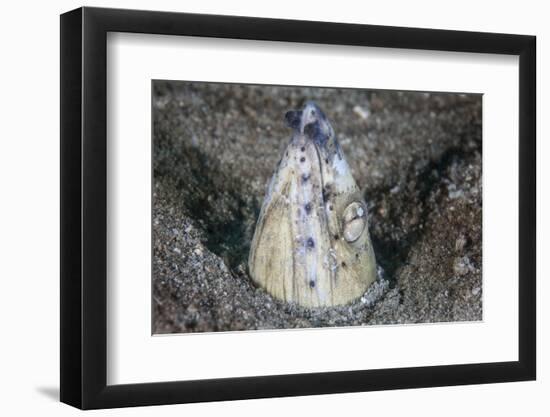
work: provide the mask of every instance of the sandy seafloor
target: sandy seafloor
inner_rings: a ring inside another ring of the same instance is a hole
[[[153,301],[153,333],[197,332],[460,321],[482,320],[482,132],[481,95],[237,85],[153,81]],[[269,180],[292,134],[283,121],[285,111],[302,107],[306,100],[313,100],[323,109],[334,128],[357,183],[362,189],[369,208],[369,227],[379,269],[379,278],[361,298],[346,306],[309,309],[278,301],[254,285],[247,272],[247,259],[254,228]]]

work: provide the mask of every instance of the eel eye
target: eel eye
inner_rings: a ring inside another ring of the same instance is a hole
[[[357,202],[353,202],[348,205],[344,211],[343,218],[343,235],[346,241],[350,243],[355,241],[359,238],[366,226],[366,215],[365,210],[362,204]]]

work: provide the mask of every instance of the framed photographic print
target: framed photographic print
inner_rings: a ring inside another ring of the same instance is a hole
[[[536,376],[535,327],[535,37],[527,36],[243,17],[89,8],[82,8],[61,15],[61,401],[85,409],[531,380]]]

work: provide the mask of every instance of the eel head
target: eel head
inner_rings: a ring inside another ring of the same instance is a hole
[[[292,130],[292,137],[273,175],[257,222],[249,256],[249,269],[252,279],[261,287],[278,299],[307,307],[330,306],[346,304],[360,297],[376,277],[376,263],[368,229],[367,208],[361,192],[354,179],[332,127],[326,116],[315,103],[309,102],[302,109],[287,112],[285,116],[286,123]]]

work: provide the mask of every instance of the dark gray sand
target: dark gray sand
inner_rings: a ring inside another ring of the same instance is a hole
[[[481,95],[431,94],[404,92],[230,85],[155,81],[153,87],[153,333],[197,332],[383,324],[465,321],[482,320],[482,258]],[[291,131],[282,123],[285,112],[302,106],[306,100],[313,100],[324,110],[335,130],[358,185],[363,189],[369,208],[369,225],[380,275],[364,296],[346,307],[307,309],[278,301],[254,285],[247,273],[247,257],[255,225],[268,182],[290,138]]]

